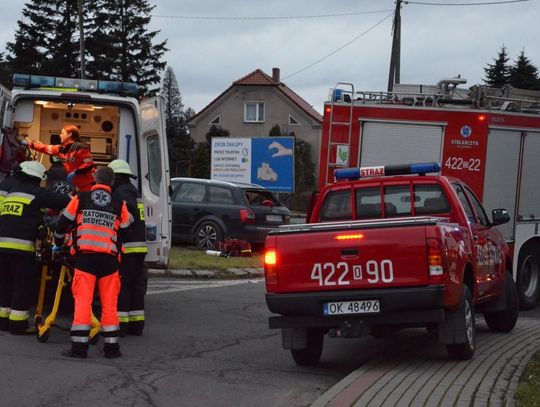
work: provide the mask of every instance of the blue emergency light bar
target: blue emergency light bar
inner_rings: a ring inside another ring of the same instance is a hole
[[[138,95],[139,89],[137,83],[128,82],[82,79],[65,78],[48,76],[20,74],[13,74],[13,86],[27,88],[48,88],[62,90],[71,89],[69,90],[90,91],[104,93],[128,95],[134,96]]]
[[[361,167],[353,168],[335,169],[334,176],[336,181],[343,180],[352,180],[369,177],[417,174],[423,175],[427,173],[438,173],[441,169],[440,164],[436,162],[429,163],[420,163],[397,165],[380,166],[370,167]]]

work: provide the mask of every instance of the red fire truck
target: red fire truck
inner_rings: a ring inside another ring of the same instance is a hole
[[[334,181],[334,169],[342,167],[366,167],[384,164],[388,165],[406,162],[440,161],[443,175],[459,178],[466,182],[482,201],[488,213],[497,208],[504,208],[509,211],[512,221],[499,227],[513,254],[513,274],[517,283],[522,308],[533,308],[537,302],[540,281],[540,92],[523,90],[510,87],[499,89],[477,84],[468,89],[458,86],[467,83],[465,79],[458,77],[441,80],[437,85],[415,85],[395,84],[393,92],[356,91],[352,83],[339,83],[331,90],[329,100],[325,102],[320,161],[319,188]]]

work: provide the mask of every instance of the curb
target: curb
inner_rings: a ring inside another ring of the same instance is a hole
[[[264,276],[263,268],[230,268],[226,270],[213,270],[199,269],[195,270],[183,269],[156,269],[150,268],[148,271],[148,276],[152,278],[162,278],[166,277],[173,278],[189,278],[212,279],[230,279],[253,278],[259,278]]]

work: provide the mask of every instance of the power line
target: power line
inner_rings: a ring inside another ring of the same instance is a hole
[[[417,1],[409,1],[405,0],[404,3],[407,4],[425,5],[438,6],[473,6],[494,5],[525,2],[532,1],[530,0],[510,0],[496,1],[467,3],[437,3]]]
[[[190,20],[267,20],[290,19],[308,19],[325,18],[338,17],[362,15],[370,14],[385,13],[394,10],[386,9],[384,10],[362,11],[357,12],[341,13],[330,14],[310,15],[282,16],[274,16],[258,17],[254,16],[240,17],[224,17],[202,16],[187,16],[179,15],[181,16],[165,15],[151,15],[152,17],[161,18],[168,18]]]
[[[371,31],[386,20],[394,15],[393,9],[392,12],[365,31],[352,39],[348,42],[330,53],[314,62],[303,68],[287,76],[283,77],[283,79],[287,79],[310,68],[328,58],[343,49]]]

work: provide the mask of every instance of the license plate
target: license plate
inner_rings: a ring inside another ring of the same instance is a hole
[[[280,215],[266,215],[266,220],[269,222],[282,222],[282,216]]]
[[[379,300],[363,300],[361,301],[355,301],[337,302],[325,303],[323,307],[324,315],[334,315],[353,314],[380,313],[380,307]]]

